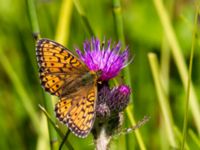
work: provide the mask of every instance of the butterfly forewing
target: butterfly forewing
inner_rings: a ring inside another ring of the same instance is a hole
[[[61,45],[53,41],[46,39],[39,39],[36,45],[36,55],[38,63],[41,83],[45,90],[51,94],[55,95],[60,97],[60,101],[56,105],[55,110],[57,118],[62,122],[65,123],[74,134],[80,137],[86,137],[89,133],[93,126],[94,121],[95,117],[95,110],[97,95],[97,88],[96,84],[97,76],[91,73],[84,63],[71,53],[70,53],[68,49]],[[84,75],[89,76],[89,79],[83,85],[82,80]]]
[[[82,77],[81,76],[89,71],[85,64],[82,63],[77,57],[70,53],[68,49],[61,45],[53,41],[46,39],[41,39],[37,41],[36,48],[36,55],[38,63],[40,75],[41,83],[45,90],[51,94],[58,96],[60,96],[62,92],[62,88],[64,84],[69,84],[67,83],[72,82],[78,78]]]

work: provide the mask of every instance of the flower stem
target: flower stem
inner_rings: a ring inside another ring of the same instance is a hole
[[[100,129],[96,139],[95,140],[96,150],[107,150],[111,139],[111,136],[108,136],[106,132],[106,128],[107,127],[103,126],[101,127],[100,128]]]
[[[195,37],[197,29],[197,23],[199,11],[199,6],[197,6],[196,11],[196,13],[194,21],[194,27],[193,31],[192,44],[190,58],[189,67],[188,78],[187,91],[186,95],[187,94],[186,98],[185,109],[184,121],[183,130],[183,137],[181,145],[181,150],[183,150],[185,146],[186,135],[188,122],[188,114],[190,95],[191,94],[190,91],[191,82],[192,68],[193,61],[194,51],[195,44],[196,40]]]
[[[122,43],[123,48],[125,45],[125,41],[123,25],[123,20],[122,16],[120,0],[113,0],[113,8],[114,18],[116,30],[117,37]],[[136,133],[136,138],[139,144],[140,148],[140,149],[145,150],[146,148],[143,141],[141,134],[140,133],[138,129],[135,133]],[[124,74],[126,74],[126,76],[125,80],[127,84],[131,87],[132,87],[131,82],[132,84],[131,80],[130,69],[128,65],[124,70]],[[132,113],[133,111],[129,105],[126,110],[128,116],[130,121],[131,121],[132,126],[135,125],[136,122]],[[131,93],[130,97],[130,101],[133,101],[133,96]]]
[[[28,9],[29,13],[29,16],[32,27],[33,34],[39,34],[40,33],[38,21],[37,17],[37,13],[36,12],[34,0],[27,0]]]
[[[58,141],[57,134],[53,126],[48,119],[48,127],[49,133],[50,145],[52,150],[57,150],[58,148],[58,144],[59,146]],[[44,100],[45,98],[45,107],[49,113],[51,117],[52,116],[53,116],[53,120],[55,121],[54,112],[52,101],[49,95],[46,94],[48,93],[44,93],[45,97]]]
[[[30,19],[32,27],[33,33],[34,34],[39,34],[40,32],[38,21],[35,5],[34,0],[27,0],[29,15],[30,13]],[[48,120],[48,129],[49,133],[50,145],[52,150],[57,150],[58,148],[58,143],[57,134],[51,123]],[[47,95],[45,93],[44,99],[45,103],[45,107],[50,114],[50,115],[54,116],[54,112],[52,102],[49,97],[45,96]],[[54,119],[55,121],[55,116]],[[39,36],[40,38],[40,35]]]
[[[65,143],[65,142],[67,139],[70,133],[70,130],[68,130],[62,141],[62,142],[59,147],[59,150],[62,150],[62,148]]]
[[[177,141],[178,141],[180,144],[183,138],[182,134],[178,127],[176,126],[175,125],[173,129],[176,136]],[[185,146],[185,150],[190,150],[190,148],[187,143],[186,141]]]
[[[120,0],[113,0],[113,7],[114,19],[115,23],[116,33],[118,40],[120,40],[122,43],[123,48],[125,45],[124,31],[122,30],[124,30],[123,27],[123,20],[122,16],[121,7]]]

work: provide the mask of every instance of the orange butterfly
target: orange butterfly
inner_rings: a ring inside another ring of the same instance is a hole
[[[97,81],[100,75],[99,71],[95,72],[89,70],[87,66],[78,58],[74,55],[65,47],[55,42],[48,39],[39,39],[36,44],[36,55],[39,69],[41,84],[45,90],[51,94],[59,97],[60,99],[55,108],[56,115],[59,120],[68,126],[69,129],[76,135],[80,137],[86,137],[89,133],[93,126],[95,118],[95,112],[97,97]]]

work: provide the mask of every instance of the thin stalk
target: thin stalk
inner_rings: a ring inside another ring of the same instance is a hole
[[[120,0],[113,0],[113,7],[114,19],[115,23],[116,35],[119,41],[120,40],[122,42],[122,46],[125,46],[125,41],[124,32],[123,23],[122,12],[121,7]]]
[[[104,125],[101,127],[99,127],[100,131],[99,130],[98,135],[96,139],[95,138],[95,142],[96,150],[108,150],[109,148],[109,144],[111,139],[111,135],[110,137],[106,132],[106,126]]]
[[[57,130],[60,135],[63,136],[65,135],[63,133],[59,131],[59,126],[56,124],[55,119],[52,118],[52,117],[47,111],[44,107],[39,104],[38,106],[45,115],[46,117],[52,125],[53,126],[55,130]]]
[[[183,84],[185,91],[187,91],[188,72],[187,69],[181,50],[180,46],[178,42],[173,28],[166,10],[161,0],[153,0],[155,7],[159,17],[165,33],[167,39],[170,47],[171,49],[172,55],[174,59]],[[192,114],[199,134],[200,134],[200,120],[199,118],[200,114],[200,110],[197,98],[192,82],[191,81],[190,90],[190,105]]]
[[[52,118],[50,114],[45,110],[45,108],[40,105],[39,106],[39,107],[41,110],[45,115],[51,124],[54,129],[54,131],[55,129],[61,138],[67,137],[67,136],[63,134],[63,133],[59,128],[59,127],[56,123],[54,118]],[[65,138],[65,145],[69,148],[67,149],[73,150],[74,149],[72,145],[71,146],[70,142],[68,142]],[[69,134],[69,132],[66,133]]]
[[[196,12],[194,24],[193,35],[192,40],[192,44],[190,58],[189,67],[188,78],[187,91],[186,95],[187,94],[186,98],[185,109],[184,121],[183,130],[183,137],[181,145],[181,150],[183,150],[185,146],[186,134],[187,132],[188,118],[189,103],[190,99],[190,92],[191,80],[192,70],[193,58],[194,54],[195,40],[196,42],[195,36],[197,29],[198,12],[199,8],[198,8],[197,7]]]
[[[173,126],[175,127],[173,128],[176,135],[177,140],[180,142],[182,141],[183,137],[181,132],[177,126]],[[185,145],[185,149],[188,150],[190,150],[190,148],[187,143],[186,141]]]
[[[48,119],[48,125],[49,135],[50,145],[52,150],[57,150],[59,146],[58,140],[57,133],[53,126],[52,125],[49,121]],[[50,97],[50,96],[47,95],[47,93],[44,93],[45,97],[44,104],[45,104],[45,108],[46,108],[50,115],[50,116],[54,116],[53,117],[54,122],[56,119],[55,120],[55,115],[53,107],[52,101]]]
[[[84,24],[86,28],[87,29],[90,36],[95,37],[95,34],[90,24],[85,12],[84,11],[81,5],[79,0],[73,0],[73,2],[78,12],[81,17]]]
[[[59,147],[59,150],[62,150],[62,148],[65,143],[65,142],[67,139],[70,133],[70,130],[68,130],[63,139]]]
[[[38,22],[37,15],[35,7],[35,3],[34,0],[27,0],[29,14],[30,16],[30,20],[32,28],[33,34],[39,34],[40,33],[39,26]]]
[[[148,56],[150,64],[153,77],[157,93],[158,97],[159,104],[161,108],[161,109],[164,119],[166,125],[167,135],[170,144],[173,148],[177,148],[177,144],[176,142],[174,133],[172,128],[173,126],[172,114],[171,113],[169,104],[167,100],[167,98],[164,92],[160,78],[160,73],[158,64],[158,60],[155,54],[153,53],[149,53]]]
[[[30,19],[32,27],[33,33],[34,34],[39,34],[40,32],[38,21],[36,10],[34,2],[34,0],[27,0],[29,15],[30,13]],[[58,143],[57,134],[53,127],[48,120],[48,127],[49,135],[50,145],[52,150],[57,150],[58,148]],[[54,112],[52,102],[47,96],[44,97],[45,105],[45,106],[48,112],[53,116],[54,116]],[[40,35],[36,35],[39,36],[35,39],[40,38]],[[55,120],[55,117],[54,118]]]
[[[113,8],[114,18],[116,30],[117,38],[122,42],[122,46],[125,47],[125,41],[123,25],[123,20],[122,16],[120,0],[113,0]],[[135,133],[136,133],[136,138],[140,147],[140,149],[145,150],[146,148],[143,141],[142,137],[138,129]],[[132,84],[131,80],[130,69],[128,65],[124,70],[124,73],[126,76],[125,80],[127,84],[129,84],[130,87],[132,87],[131,82]],[[126,110],[127,114],[132,125],[132,126],[136,124],[134,117],[132,113],[133,112],[130,107],[129,105]],[[131,93],[130,97],[130,100],[133,101],[133,95]]]

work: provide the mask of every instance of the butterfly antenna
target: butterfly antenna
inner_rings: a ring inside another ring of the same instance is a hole
[[[61,143],[59,147],[59,150],[62,150],[62,148],[69,135],[70,131],[69,128]]]

